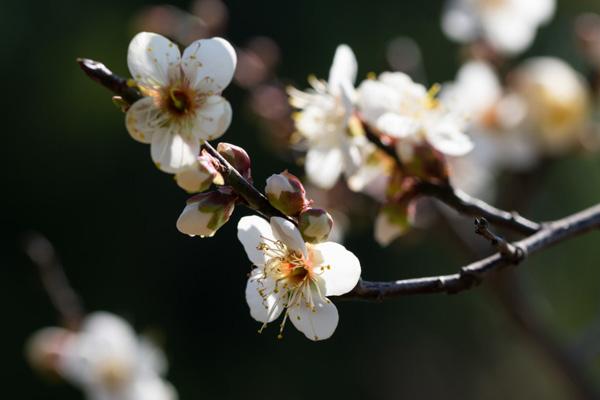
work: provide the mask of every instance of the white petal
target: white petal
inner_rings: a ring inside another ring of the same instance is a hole
[[[314,261],[319,263],[315,265],[315,271],[325,283],[325,296],[333,296],[345,294],[353,289],[357,284],[361,274],[361,269],[360,262],[357,257],[343,246],[337,243],[331,242],[325,242],[313,246],[312,248],[315,259]]]
[[[341,94],[340,91],[342,91],[351,97],[353,97],[354,88],[353,85],[356,78],[358,66],[354,53],[348,45],[342,44],[337,47],[331,68],[329,73],[328,84],[330,92],[335,95]]]
[[[198,203],[192,202],[193,203],[187,204],[177,220],[176,225],[177,229],[182,233],[190,236],[211,237],[216,233],[214,227],[209,227],[214,217],[213,213],[200,211]]]
[[[247,303],[250,309],[251,316],[257,321],[265,323],[271,322],[276,319],[281,313],[283,309],[283,301],[273,291],[275,287],[275,281],[269,278],[265,278],[260,269],[254,269],[247,283],[245,294]]]
[[[173,386],[167,382],[164,381],[158,377],[148,377],[141,379],[136,379],[127,389],[124,399],[139,400],[177,400],[178,396]],[[113,399],[114,394],[111,394],[109,398]]]
[[[180,52],[177,46],[166,38],[158,34],[146,32],[141,32],[136,35],[130,43],[128,51],[128,67],[133,78],[145,85],[152,86],[166,86],[168,82],[169,71],[170,67],[174,66],[180,59]]]
[[[176,173],[175,179],[179,187],[185,190],[189,193],[197,193],[203,191],[208,188],[212,180],[213,176],[205,170],[200,168],[197,164],[193,164],[192,166],[181,170]]]
[[[237,57],[235,51],[229,42],[224,39],[216,37],[216,38],[198,40],[189,45],[185,50],[182,59],[182,67],[186,76],[190,81],[193,87],[204,93],[216,94],[221,92],[228,86],[231,81],[235,71],[237,61]]]
[[[219,95],[214,95],[206,98],[204,103],[196,112],[196,118],[194,126],[193,133],[197,138],[208,140],[213,140],[223,135],[230,125],[232,118],[232,109],[229,102]]]
[[[267,259],[264,252],[258,250],[257,248],[265,239],[275,241],[271,226],[265,219],[257,216],[248,216],[240,219],[237,227],[238,231],[237,237],[242,244],[250,261],[257,266],[264,266]]]
[[[390,244],[391,242],[405,233],[407,229],[401,226],[390,221],[389,216],[383,212],[379,212],[375,222],[375,230],[374,234],[375,238],[379,245],[386,246]]]
[[[157,128],[156,120],[160,116],[161,112],[156,106],[153,98],[149,97],[144,97],[133,104],[126,113],[126,127],[130,135],[139,142],[148,144],[150,143],[155,132],[162,129]]]
[[[449,5],[442,15],[442,28],[445,34],[452,39],[461,42],[466,42],[474,40],[476,38],[478,31],[477,17],[474,13],[474,10],[464,1],[454,0],[449,2]]]
[[[516,54],[524,50],[531,45],[535,36],[536,28],[527,21],[507,13],[495,14],[491,18],[487,18],[483,24],[487,39],[493,47],[507,54]]]
[[[187,140],[178,134],[163,132],[153,134],[151,145],[151,155],[154,162],[158,168],[167,173],[176,173],[188,167],[192,166],[195,162],[200,150],[200,145],[199,141],[195,139]]]
[[[473,148],[473,143],[469,137],[461,131],[458,125],[450,121],[440,121],[426,130],[427,139],[433,147],[442,153],[451,156],[461,156],[470,152]]]
[[[307,258],[308,254],[306,244],[299,230],[292,222],[280,217],[271,217],[270,222],[272,231],[276,239],[284,243],[289,249],[297,251],[301,253]]]
[[[407,138],[417,133],[421,127],[419,121],[413,118],[393,113],[385,113],[378,118],[376,125],[377,129],[395,138]]]
[[[310,148],[306,156],[305,165],[305,169],[308,177],[312,183],[323,189],[329,189],[335,185],[343,169],[343,157],[340,149],[335,147],[324,146],[322,147],[314,147]]]
[[[315,341],[327,339],[332,336],[337,326],[339,319],[338,311],[334,304],[329,300],[323,301],[316,293],[312,293],[315,304],[315,310],[314,312],[308,307],[304,301],[298,303],[288,309],[290,319],[294,326],[300,331],[309,339]]]
[[[390,111],[397,111],[400,107],[400,101],[399,94],[393,88],[378,81],[372,80],[365,80],[360,85],[358,89],[358,107],[363,117],[369,123],[374,126],[381,115]]]

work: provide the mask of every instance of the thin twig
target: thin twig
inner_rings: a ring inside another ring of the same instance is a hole
[[[522,217],[518,213],[502,210],[490,205],[483,201],[473,197],[447,184],[430,182],[421,179],[416,185],[416,189],[419,194],[436,198],[460,213],[475,217],[483,217],[495,225],[501,226],[526,235],[532,234],[536,232],[541,228],[540,224]],[[380,136],[371,129],[365,122],[364,125],[366,137],[381,150],[394,159],[399,168],[403,169],[403,163],[397,154],[394,148],[387,143],[383,142]]]
[[[70,284],[55,250],[50,241],[40,234],[33,232],[26,235],[23,239],[23,247],[25,252],[38,269],[42,283],[51,301],[67,328],[76,330],[79,326],[84,315],[84,310],[80,298]]]
[[[443,201],[462,213],[486,218],[492,222],[532,236],[511,244],[523,250],[523,258],[532,253],[600,226],[600,204],[565,218],[545,224],[538,224],[508,212],[497,209],[479,200],[474,199],[448,186],[441,186],[429,183],[423,183],[425,190],[429,189],[429,194]],[[463,267],[456,274],[383,282],[371,282],[361,280],[355,288],[341,298],[369,300],[381,300],[387,298],[413,294],[434,293],[457,293],[471,288],[479,284],[488,274],[512,264],[513,260],[508,259],[499,252],[488,257]],[[264,201],[264,195],[236,171],[213,147],[206,143],[205,148],[220,161],[226,172],[224,178],[226,184],[242,191],[241,195],[256,211],[265,216],[275,215],[271,205]],[[122,82],[123,78],[116,77],[107,67],[89,69],[89,65],[98,65],[99,63],[84,59],[78,59],[79,64],[89,76],[117,94],[122,96],[121,89],[126,90],[122,85],[115,85],[110,82]],[[389,147],[377,140],[385,150]]]
[[[520,248],[515,246],[491,231],[487,221],[485,218],[475,218],[475,224],[476,228],[475,233],[487,239],[494,248],[499,253],[508,261],[514,264],[517,264],[523,260],[524,256],[524,251]]]
[[[361,281],[354,290],[342,297],[353,299],[376,300],[407,295],[431,293],[443,293],[454,294],[471,288],[478,285],[491,273],[514,264],[500,253],[496,253],[490,256],[461,268],[459,272],[454,274],[402,280],[387,282],[375,282]],[[600,228],[600,203],[592,207],[556,221],[542,224],[542,228],[536,233],[522,240],[512,243],[516,247],[522,249],[524,259],[533,253],[592,230]]]

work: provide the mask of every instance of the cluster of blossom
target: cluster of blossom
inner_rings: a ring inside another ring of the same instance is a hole
[[[303,92],[289,88],[290,103],[300,111],[294,117],[296,129],[306,148],[305,171],[310,182],[324,189],[331,189],[342,174],[351,190],[368,194],[382,204],[375,226],[375,237],[380,244],[386,245],[404,233],[414,221],[419,180],[454,186],[478,197],[493,198],[495,178],[503,171],[522,171],[533,167],[542,159],[558,156],[577,148],[590,148],[597,134],[592,116],[592,94],[584,78],[564,61],[553,57],[534,57],[509,70],[503,58],[525,50],[533,41],[537,27],[553,15],[554,0],[516,1],[493,1],[457,0],[449,2],[443,17],[444,30],[452,37],[469,44],[469,57],[459,71],[455,81],[426,88],[402,72],[385,72],[367,79],[354,88],[358,64],[349,46],[342,45],[337,48],[327,83],[310,76],[311,91]],[[371,136],[396,153],[391,155],[374,144]],[[501,69],[507,72],[503,79],[497,72]],[[486,46],[483,52],[477,46]]]
[[[27,355],[31,365],[42,373],[59,377],[80,388],[89,400],[177,400],[177,392],[163,377],[167,368],[167,363],[162,351],[146,338],[137,336],[129,324],[118,316],[104,312],[96,312],[87,316],[77,331],[56,327],[42,329],[31,337],[27,346]]]
[[[133,138],[151,145],[151,155],[158,168],[174,175],[179,186],[193,194],[177,222],[180,231],[191,236],[210,237],[229,220],[236,204],[246,201],[232,186],[226,184],[220,160],[201,147],[204,141],[221,137],[231,122],[231,108],[221,94],[233,77],[237,59],[232,47],[226,40],[218,38],[198,40],[189,45],[181,55],[176,45],[159,34],[142,32],[131,41],[128,54],[129,69],[144,97],[131,105],[126,116],[126,125]],[[312,207],[301,181],[288,172],[270,176],[266,183],[265,192],[270,204],[282,214],[278,217],[272,217],[269,222],[260,217],[243,217],[238,224],[238,236],[255,268],[250,275],[245,295],[252,316],[264,326],[284,313],[280,334],[288,317],[296,327],[312,340],[326,339],[332,335],[338,323],[337,309],[327,297],[344,294],[353,289],[360,276],[360,264],[354,255],[338,244],[326,241],[334,221],[325,210]],[[244,150],[231,144],[219,143],[216,151],[247,182],[252,182],[250,157]]]

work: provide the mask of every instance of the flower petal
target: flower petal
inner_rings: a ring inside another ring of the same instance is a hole
[[[377,121],[376,127],[383,132],[395,138],[407,138],[417,133],[421,127],[421,124],[414,118],[409,117],[394,113],[388,112],[380,116]]]
[[[333,296],[345,294],[353,289],[357,284],[361,274],[361,267],[360,262],[357,257],[343,246],[337,243],[331,242],[326,242],[317,244],[312,247],[315,266],[315,271],[325,283],[325,296]]]
[[[348,96],[353,97],[354,87],[354,83],[356,79],[357,71],[358,67],[356,58],[352,50],[348,45],[342,44],[337,47],[331,68],[329,73],[328,84],[330,92],[335,96],[340,95],[342,91],[348,95]]]
[[[237,237],[242,244],[250,261],[255,265],[260,267],[264,265],[267,259],[264,253],[257,248],[265,239],[275,241],[275,238],[270,224],[263,218],[256,216],[248,216],[240,219],[237,227],[238,231]]]
[[[325,189],[329,189],[335,185],[343,169],[343,156],[341,150],[334,146],[316,146],[310,148],[306,155],[305,168],[307,175],[311,182],[321,188]]]
[[[288,309],[290,319],[294,326],[300,331],[309,339],[315,341],[327,339],[332,336],[337,326],[339,319],[338,311],[335,305],[327,299],[322,299],[313,292],[314,306],[314,311],[303,301],[297,303]]]
[[[151,143],[154,133],[158,130],[157,127],[156,121],[160,116],[161,110],[155,106],[154,100],[150,97],[145,97],[135,102],[128,110],[126,116],[126,127],[130,135],[139,142],[148,144]]]
[[[200,145],[199,141],[195,139],[187,140],[178,134],[163,131],[157,132],[152,136],[151,149],[151,155],[154,162],[158,168],[167,173],[176,173],[186,168],[191,166],[195,163],[200,150]]]
[[[253,318],[259,322],[268,323],[278,318],[283,309],[283,301],[277,294],[273,293],[275,286],[275,280],[264,277],[260,269],[254,269],[247,283],[245,292],[246,300],[250,309],[250,313]]]
[[[237,57],[234,49],[229,42],[224,39],[216,37],[216,38],[198,40],[189,45],[184,51],[182,59],[182,67],[192,86],[201,92],[214,94],[222,92],[230,83],[234,74],[237,62]]]
[[[146,32],[141,32],[136,35],[130,43],[128,51],[128,67],[133,78],[144,85],[151,86],[166,86],[168,83],[169,71],[170,67],[175,65],[180,59],[180,51],[176,45],[166,38],[158,34]]]
[[[449,121],[445,122],[443,121],[426,130],[427,139],[434,148],[443,153],[450,156],[461,156],[470,152],[473,148],[473,143],[469,137],[460,130],[458,125]]]
[[[301,253],[307,258],[308,254],[306,244],[299,230],[292,222],[280,217],[272,217],[270,220],[272,231],[276,239],[284,243],[289,249],[297,251]]]
[[[214,95],[206,98],[204,104],[196,111],[195,128],[192,133],[198,138],[208,140],[213,140],[223,135],[230,125],[232,118],[232,109],[229,102],[219,95]]]

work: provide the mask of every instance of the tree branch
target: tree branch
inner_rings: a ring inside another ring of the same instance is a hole
[[[439,199],[462,213],[485,218],[494,223],[530,235],[526,238],[510,245],[523,250],[523,260],[527,255],[596,228],[600,227],[600,204],[565,218],[544,224],[538,224],[521,217],[516,214],[497,209],[448,186],[442,186],[427,182],[422,182],[424,192]],[[350,299],[377,300],[406,295],[428,293],[457,293],[471,288],[477,285],[491,273],[514,263],[516,260],[500,253],[488,257],[463,267],[456,274],[383,282],[360,281],[352,291],[340,297]],[[248,205],[266,217],[283,215],[271,206],[265,196],[250,183],[209,144],[205,141],[204,146],[210,154],[220,162],[224,172],[225,183],[233,188],[247,201]],[[78,59],[78,63],[87,75],[127,101],[135,101],[141,98],[141,93],[131,91],[132,87],[126,80],[115,75],[102,64],[88,59]],[[392,156],[400,163],[399,159],[393,150],[367,129],[367,136],[384,151]]]
[[[490,274],[513,264],[514,261],[498,252],[490,256],[461,268],[459,272],[454,274],[402,280],[387,282],[377,282],[361,281],[351,292],[341,297],[351,299],[378,300],[407,295],[433,293],[445,293],[452,294],[467,290],[479,284]],[[542,228],[536,233],[522,240],[512,243],[514,247],[522,249],[524,259],[531,254],[589,231],[600,228],[600,203],[592,207],[562,219],[542,224]]]
[[[71,286],[65,273],[63,267],[51,242],[39,233],[32,232],[23,237],[22,242],[24,250],[32,262],[37,266],[42,283],[53,305],[58,312],[66,327],[75,330],[79,327],[84,314],[84,310],[79,297],[75,291]]]
[[[535,233],[541,228],[540,224],[522,217],[518,213],[505,211],[492,206],[481,200],[473,197],[464,192],[454,188],[449,185],[420,180],[417,184],[417,193],[436,198],[460,213],[475,217],[481,217],[485,218],[493,224],[504,227],[523,234],[528,235]],[[394,148],[382,141],[380,136],[364,122],[363,124],[367,138],[381,150],[394,159],[397,165],[402,169],[403,163],[397,154]]]

